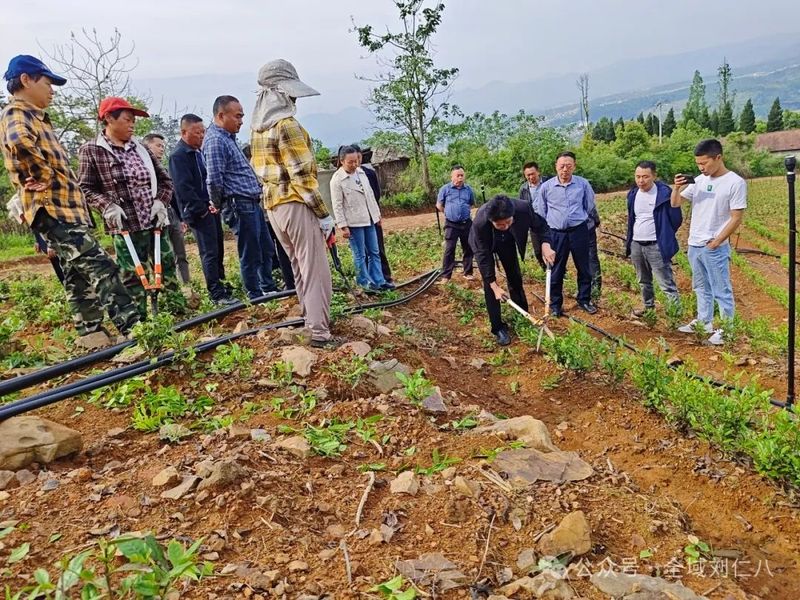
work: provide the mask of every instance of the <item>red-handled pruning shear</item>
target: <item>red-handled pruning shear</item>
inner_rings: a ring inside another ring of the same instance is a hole
[[[154,231],[154,283],[150,283],[145,272],[128,231],[124,230],[120,232],[124,240],[130,255],[134,263],[135,271],[143,287],[150,298],[153,316],[158,314],[158,294],[162,287],[161,241],[161,229],[157,227]]]

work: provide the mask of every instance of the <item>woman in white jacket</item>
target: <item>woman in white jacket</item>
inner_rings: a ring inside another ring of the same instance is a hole
[[[340,167],[331,178],[330,187],[334,218],[344,238],[348,239],[353,256],[356,272],[356,280],[359,286],[368,292],[394,289],[394,285],[386,281],[382,273],[376,229],[381,220],[380,211],[367,177],[362,168],[358,166],[358,150],[351,146],[345,146],[339,152]]]

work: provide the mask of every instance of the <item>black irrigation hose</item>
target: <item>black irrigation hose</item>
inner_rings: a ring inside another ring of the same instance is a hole
[[[615,335],[594,324],[574,316],[567,315],[570,320],[582,325],[598,333],[622,346],[636,354],[642,354],[642,351],[622,338]],[[687,375],[693,379],[706,382],[714,386],[727,391],[741,391],[740,388],[726,382],[718,380],[689,371],[687,371]],[[770,403],[774,406],[782,408],[786,408],[785,402],[778,400],[774,398],[770,398]],[[535,293],[532,294],[541,302],[544,303],[544,298]],[[674,365],[668,365],[672,368],[676,368]]]
[[[176,357],[176,351],[170,351],[154,359],[148,359],[100,374],[10,403],[0,407],[0,421],[33,410],[46,406],[67,398],[86,393],[158,368],[173,362]],[[353,308],[347,311],[348,314],[358,313],[371,308],[386,308],[407,302],[427,291],[438,277],[440,272],[436,269],[402,284],[407,285],[425,278],[423,285],[407,296],[396,300],[375,303]],[[243,337],[255,334],[261,331],[304,324],[302,319],[294,319],[220,337],[194,346],[195,352],[204,352]]]
[[[71,373],[100,361],[108,360],[124,350],[135,345],[136,340],[130,340],[112,346],[71,359],[67,361],[46,367],[33,372],[0,382],[0,397],[13,393],[52,379]],[[285,290],[264,295],[247,303],[239,302],[208,313],[202,314],[177,324],[173,330],[178,332],[221,318],[252,305],[264,303],[273,300],[281,299],[295,295],[295,290]]]

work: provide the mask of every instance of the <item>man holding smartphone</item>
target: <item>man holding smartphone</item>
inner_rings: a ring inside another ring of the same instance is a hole
[[[692,270],[692,284],[697,297],[697,317],[677,330],[691,334],[701,327],[708,333],[712,334],[708,341],[714,345],[723,345],[723,329],[713,327],[714,305],[718,303],[722,319],[733,320],[735,307],[730,272],[730,247],[729,238],[741,223],[747,203],[746,181],[737,174],[727,169],[724,163],[722,145],[717,139],[708,139],[700,142],[694,150],[695,162],[701,173],[692,182],[690,177],[679,174],[675,176],[671,200],[672,207],[679,207],[686,199],[692,203],[692,213],[688,244],[688,256]]]

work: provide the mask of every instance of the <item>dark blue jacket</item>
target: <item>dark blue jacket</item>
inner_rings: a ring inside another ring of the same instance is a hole
[[[181,139],[169,159],[169,171],[173,182],[175,196],[182,211],[183,220],[192,225],[209,212],[209,195],[206,182],[206,170],[199,150],[194,150]]]
[[[657,180],[654,184],[658,187],[654,211],[657,245],[665,262],[670,262],[672,258],[679,250],[679,246],[675,233],[682,224],[682,212],[680,208],[672,208],[670,201],[672,190],[667,184]],[[626,241],[626,256],[630,256],[635,218],[634,206],[635,198],[638,187],[634,186],[628,193],[627,198],[628,221]]]

